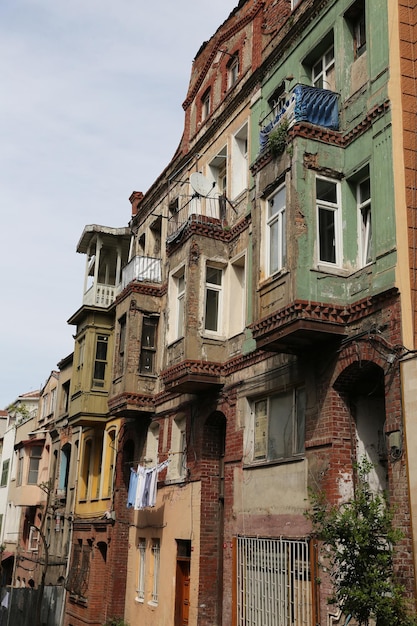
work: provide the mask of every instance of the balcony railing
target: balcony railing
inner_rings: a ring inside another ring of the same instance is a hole
[[[117,292],[121,291],[130,283],[134,281],[149,282],[161,282],[161,258],[156,258],[141,256],[134,256],[131,260],[122,270],[122,276],[120,284],[118,285]]]
[[[95,306],[105,308],[109,307],[115,299],[116,294],[114,285],[109,285],[99,283],[91,286],[85,293],[83,299],[83,305]]]
[[[167,243],[174,241],[179,236],[186,226],[192,222],[211,224],[220,227],[226,227],[230,226],[235,222],[239,212],[235,205],[230,202],[224,195],[217,195],[213,197],[202,197],[198,196],[190,198],[190,201],[169,217],[168,223],[167,238]]]
[[[278,112],[274,111],[268,114],[265,118],[261,120],[260,141],[260,150],[262,152],[267,147],[269,135],[275,128],[285,121],[290,127],[297,122],[305,121],[316,125],[321,126],[335,130],[339,128],[338,94],[329,90],[298,84],[290,93],[284,105]]]

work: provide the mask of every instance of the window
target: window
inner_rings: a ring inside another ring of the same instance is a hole
[[[350,26],[353,38],[354,48],[354,57],[355,59],[362,55],[366,50],[366,33],[365,10],[365,4],[364,0],[357,0],[348,10],[345,15],[346,18]]]
[[[159,426],[158,422],[152,422],[149,427],[147,435],[146,450],[146,457],[144,460],[145,463],[151,465],[157,465],[158,461],[159,434]]]
[[[229,90],[237,82],[239,75],[239,59],[238,54],[234,54],[228,63],[227,68],[227,86]]]
[[[235,198],[247,188],[248,172],[248,124],[245,124],[234,136],[232,139],[231,154],[231,197]]]
[[[176,278],[177,290],[177,337],[183,336],[184,332],[184,315],[185,293],[185,274],[184,269],[181,274]]]
[[[333,90],[335,89],[335,79],[334,75],[335,69],[334,46],[332,44],[321,57],[316,61],[312,67],[312,82],[314,87]]]
[[[234,544],[236,553],[236,574],[235,589],[237,589],[237,624],[267,624],[271,626],[301,626],[318,622],[313,618],[312,589],[310,566],[310,546],[306,539],[297,540],[238,536]]]
[[[50,409],[49,413],[52,414],[54,413],[56,405],[56,395],[57,389],[56,387],[51,390],[50,403]]]
[[[82,369],[84,361],[85,343],[85,337],[82,337],[78,342],[78,369]]]
[[[107,471],[107,484],[104,490],[104,496],[110,497],[113,491],[113,487],[115,471],[116,447],[116,431],[117,430],[113,429],[108,432],[107,447],[107,457],[106,461]]]
[[[86,439],[84,446],[84,452],[82,464],[81,480],[82,478],[81,487],[81,491],[80,495],[81,499],[86,499],[88,495],[91,471],[92,453],[92,439]]]
[[[30,528],[28,544],[28,549],[31,551],[37,551],[39,546],[39,531],[33,526],[30,527]]]
[[[272,275],[285,267],[286,259],[286,190],[285,185],[281,185],[274,194],[267,200],[267,251],[268,275]]]
[[[42,402],[42,418],[46,418],[49,412],[49,395],[47,394],[46,393],[43,397]]]
[[[171,452],[173,456],[172,462],[168,465],[168,471],[167,475],[168,479],[177,480],[184,477],[186,473],[187,467],[186,433],[186,417],[180,416],[172,421],[171,442]]]
[[[228,305],[225,311],[228,310],[229,320],[229,327],[228,329],[230,337],[242,332],[245,326],[246,312],[246,283],[245,254],[230,262],[230,267],[228,287]]]
[[[124,357],[125,353],[126,333],[126,314],[119,319],[119,351],[118,349],[119,357],[119,373],[122,374],[124,370]]]
[[[146,568],[145,570],[146,560],[146,542],[145,538],[140,538],[138,544],[138,580],[137,595],[136,599],[141,602],[143,602],[145,597],[145,576]]]
[[[24,455],[24,449],[22,446],[18,451],[18,456],[17,471],[16,482],[17,486],[21,486],[22,484],[23,475]]]
[[[29,462],[28,483],[33,485],[38,483],[39,466],[42,454],[43,448],[42,446],[31,446],[29,453]]]
[[[360,265],[364,266],[372,261],[373,256],[372,243],[372,232],[371,209],[371,200],[370,179],[368,177],[357,184],[357,196],[358,216],[360,228],[359,238],[360,248]]]
[[[160,560],[160,539],[153,539],[152,542],[153,571],[152,579],[153,581],[151,599],[153,604],[158,604],[159,596],[159,582]]]
[[[96,346],[94,367],[93,380],[93,387],[104,387],[104,382],[105,378],[107,361],[108,341],[108,336],[104,335],[98,335],[96,341]]]
[[[286,91],[285,82],[282,82],[279,86],[268,99],[268,104],[273,115],[272,118],[273,120],[283,108],[284,109],[286,101],[286,95],[287,97]]]
[[[222,269],[208,265],[206,267],[205,305],[205,319],[204,326],[205,330],[213,332],[219,332],[221,321],[220,314],[221,308],[222,286],[222,277],[223,273]]]
[[[69,472],[70,466],[71,448],[71,444],[65,444],[62,448],[60,454],[60,465],[59,474],[58,489],[62,492],[62,495],[65,495],[68,485]]]
[[[258,400],[254,402],[254,461],[270,461],[288,458],[304,452],[305,420],[305,389],[297,388],[287,392]]]
[[[2,468],[0,484],[0,488],[1,487],[7,486],[8,482],[9,467],[10,463],[10,459],[7,459],[3,461]]]
[[[210,115],[211,111],[211,93],[209,88],[203,95],[201,101],[201,120],[204,121]]]
[[[318,237],[319,261],[326,263],[340,265],[340,223],[340,206],[340,194],[339,183],[326,179],[316,178],[316,199],[317,203]]]
[[[185,295],[186,284],[185,273],[185,268],[181,267],[170,276],[169,295],[169,324],[167,336],[168,342],[173,342],[184,336]]]
[[[70,380],[66,381],[62,384],[61,408],[64,413],[68,412],[69,405],[70,391]]]
[[[90,542],[84,545],[80,539],[77,544],[74,545],[72,561],[67,580],[66,587],[71,594],[83,597],[85,597],[88,587],[88,581],[91,555],[92,551],[92,546]]]
[[[215,157],[209,164],[208,178],[213,184],[214,193],[221,194],[227,194],[227,147],[225,146]]]
[[[158,321],[157,317],[144,316],[142,325],[141,346],[139,369],[141,374],[155,374],[156,343]]]

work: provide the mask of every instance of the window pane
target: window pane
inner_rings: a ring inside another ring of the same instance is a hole
[[[206,295],[206,301],[205,324],[205,329],[208,330],[217,331],[218,327],[218,316],[219,296],[219,292],[207,288]]]
[[[255,403],[255,415],[254,438],[254,459],[265,459],[267,452],[266,442],[267,440],[267,400],[265,399]]]
[[[104,380],[105,376],[105,373],[106,363],[102,362],[97,362],[95,363],[94,372],[94,379],[97,380]]]
[[[289,393],[270,398],[270,415],[268,433],[268,460],[290,457],[293,453],[293,390]]]
[[[107,354],[107,342],[108,338],[106,337],[98,337],[97,341],[96,352],[96,359],[105,360],[106,360]]]
[[[319,208],[319,245],[320,249],[319,256],[320,260],[331,263],[336,263],[335,229],[335,212],[332,210],[328,210],[323,208]]]
[[[275,214],[281,209],[285,207],[286,201],[286,189],[284,185],[268,202],[268,218]]]
[[[318,200],[320,200],[335,204],[337,204],[337,188],[336,183],[324,179],[316,178],[316,196]]]
[[[370,180],[368,177],[366,180],[362,181],[359,185],[359,202],[362,203],[370,199],[371,195],[370,194]]]
[[[296,428],[297,430],[294,443],[295,443],[294,453],[302,453],[305,448],[305,424],[306,402],[306,398],[305,389],[298,389],[296,392]]]
[[[270,267],[270,274],[276,272],[280,269],[279,256],[279,222],[277,218],[270,226],[270,261],[269,259]]]
[[[206,271],[206,282],[211,284],[220,285],[221,285],[222,277],[222,270],[213,267],[207,266]]]

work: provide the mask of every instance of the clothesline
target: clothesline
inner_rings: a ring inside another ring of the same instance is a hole
[[[152,467],[148,468],[138,465],[137,469],[131,468],[131,472],[128,493],[127,508],[134,508],[134,510],[140,510],[149,507],[154,507],[156,502],[157,486],[157,474],[168,466],[170,458]]]

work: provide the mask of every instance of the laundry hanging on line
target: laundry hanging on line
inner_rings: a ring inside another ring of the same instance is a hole
[[[168,466],[170,458],[157,465],[149,468],[138,465],[136,470],[132,468],[130,477],[128,493],[127,508],[133,508],[139,510],[149,507],[154,507],[156,502],[157,486],[157,474]]]

